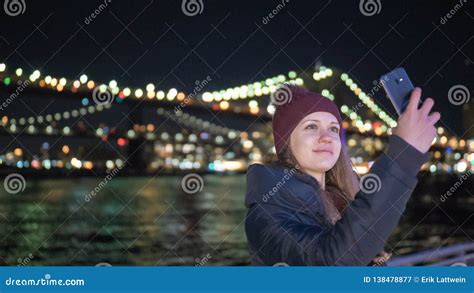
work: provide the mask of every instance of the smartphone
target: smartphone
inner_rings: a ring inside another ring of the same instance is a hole
[[[403,67],[402,69],[401,67],[381,76],[379,80],[383,87],[388,97],[391,101],[398,115],[404,112],[405,109],[408,104],[411,92],[413,91],[414,87],[407,74]],[[420,103],[421,105],[421,98]]]

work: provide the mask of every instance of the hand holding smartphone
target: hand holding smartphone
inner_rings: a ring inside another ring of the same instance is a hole
[[[414,87],[407,74],[405,70],[401,67],[381,76],[380,81],[388,97],[391,101],[396,111],[399,116],[403,113],[406,108],[408,104],[410,95],[413,91]]]
[[[393,129],[392,133],[399,136],[415,148],[422,153],[426,153],[429,149],[436,135],[436,129],[435,124],[440,118],[440,112],[434,112],[429,114],[434,104],[434,99],[428,98],[423,102],[421,102],[421,88],[414,88],[405,71],[403,68],[398,68],[393,71],[382,76],[380,80],[387,94],[399,116],[397,123],[397,127]]]

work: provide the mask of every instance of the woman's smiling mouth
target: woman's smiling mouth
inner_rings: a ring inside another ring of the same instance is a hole
[[[313,152],[320,154],[333,154],[333,152],[331,150],[327,149],[321,149],[317,150],[313,150]]]

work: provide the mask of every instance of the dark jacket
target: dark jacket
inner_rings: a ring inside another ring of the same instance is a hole
[[[387,239],[396,226],[417,183],[416,175],[422,164],[428,160],[429,152],[423,154],[399,137],[392,134],[389,139],[389,149],[377,158],[367,175],[362,176],[361,184],[365,184],[345,210],[341,219],[333,225],[327,221],[322,205],[320,188],[316,179],[309,175],[277,164],[251,164],[247,172],[247,187],[245,204],[248,209],[245,225],[252,265],[272,265],[283,263],[290,265],[321,265],[325,266],[336,265],[367,265],[382,250]]]

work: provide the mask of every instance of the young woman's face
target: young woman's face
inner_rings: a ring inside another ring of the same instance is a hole
[[[293,131],[290,137],[290,147],[300,167],[305,170],[321,173],[326,172],[332,168],[336,163],[340,154],[341,148],[341,143],[339,133],[341,131],[340,126],[336,118],[333,114],[326,112],[314,112],[305,117],[297,126]]]

